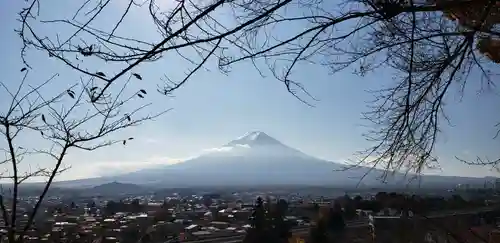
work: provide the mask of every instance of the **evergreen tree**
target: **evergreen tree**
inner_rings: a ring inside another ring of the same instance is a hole
[[[332,208],[330,208],[327,210],[320,210],[320,214],[316,224],[311,227],[310,232],[310,237],[311,243],[322,243],[341,242],[343,237],[343,233],[345,228],[345,223],[343,215],[342,209],[339,203],[335,203]]]
[[[268,199],[265,205],[261,197],[258,197],[252,215],[250,218],[250,223],[251,227],[246,236],[244,242],[247,243],[285,243],[291,235],[290,232],[291,226],[285,220],[286,213],[288,210],[288,204],[285,200],[281,200],[276,204],[273,205]]]
[[[290,233],[291,226],[286,220],[285,222],[285,217],[288,210],[288,204],[285,200],[281,199],[277,203],[270,213],[271,219],[273,223],[273,237],[275,238],[275,242],[286,242],[289,240],[287,239],[291,237],[291,231]]]
[[[328,217],[327,228],[328,233],[330,240],[340,241],[342,240],[345,227],[345,221],[343,215],[342,209],[339,203],[335,201],[333,208],[330,208]]]
[[[314,203],[313,208],[316,213],[319,213],[319,209],[320,209],[318,204],[316,203]]]
[[[111,200],[109,201],[108,201],[104,209],[105,216],[106,215],[113,215],[118,212],[118,203],[115,202]]]
[[[320,218],[316,223],[316,224],[311,227],[310,232],[310,237],[311,243],[326,243],[328,242],[327,233],[327,225],[326,218]]]
[[[263,242],[266,237],[266,218],[264,204],[262,198],[258,197],[255,204],[254,209],[250,218],[250,223],[251,227],[248,231],[243,243],[254,243]]]
[[[138,213],[142,211],[142,205],[141,205],[139,200],[138,199],[134,199],[130,204],[131,209],[129,210],[134,213]]]
[[[330,231],[337,232],[343,231],[345,227],[345,223],[343,215],[343,212],[340,204],[336,202],[333,207],[329,210],[328,227]]]

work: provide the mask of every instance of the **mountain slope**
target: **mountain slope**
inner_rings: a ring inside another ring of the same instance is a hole
[[[199,157],[180,163],[159,168],[144,170],[120,176],[120,181],[137,180],[141,178],[147,178],[152,183],[164,183],[170,185],[225,185],[229,184],[238,185],[290,184],[323,185],[333,183],[337,184],[342,183],[353,184],[356,179],[352,178],[353,182],[346,181],[346,176],[354,171],[336,173],[332,171],[342,169],[342,165],[321,160],[314,158],[283,144],[277,140],[262,132],[251,132],[225,145]]]
[[[128,193],[141,192],[146,190],[142,187],[134,184],[127,183],[111,182],[113,183],[108,183],[96,186],[87,190],[86,192],[89,193],[105,195],[116,194]]]
[[[114,181],[126,183],[158,185],[164,187],[236,185],[325,185],[340,187],[350,187],[358,185],[361,178],[371,169],[364,167],[343,171],[344,165],[318,159],[287,146],[279,141],[264,133],[258,132],[251,132],[228,143],[222,147],[210,150],[211,152],[185,162],[151,169],[147,169],[114,177],[95,178],[87,181],[83,180],[73,184],[84,183],[91,184],[96,182],[107,183]],[[381,170],[373,170],[363,179],[362,184],[372,187],[388,186],[392,185],[403,186],[407,184],[408,178],[401,174],[395,174],[387,184],[382,184],[379,179],[382,174]],[[424,176],[420,183],[425,184],[453,186],[463,180],[459,177]],[[484,179],[478,178],[467,178],[468,183],[483,183]]]

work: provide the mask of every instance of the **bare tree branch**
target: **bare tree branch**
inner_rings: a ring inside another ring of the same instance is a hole
[[[288,91],[304,103],[312,106],[316,100],[294,76],[294,71],[302,64],[319,64],[334,73],[350,68],[362,76],[381,68],[394,70],[394,79],[383,88],[372,92],[375,100],[367,105],[372,109],[362,117],[372,125],[365,137],[374,145],[360,153],[353,166],[366,165],[384,169],[388,172],[402,170],[419,173],[428,168],[437,166],[438,159],[434,153],[437,138],[443,125],[451,122],[445,111],[444,101],[455,86],[463,93],[473,72],[480,72],[480,81],[493,88],[493,67],[500,62],[500,32],[498,28],[500,9],[495,0],[435,0],[425,1],[403,0],[348,0],[336,6],[331,1],[289,0],[248,0],[178,1],[167,7],[162,7],[154,0],[146,0],[142,5],[130,0],[118,15],[116,22],[105,24],[96,22],[96,17],[110,6],[110,1],[90,0],[82,1],[71,19],[53,17],[45,19],[37,14],[39,0],[33,0],[19,13],[21,26],[18,31],[24,46],[21,52],[23,57],[28,47],[44,52],[74,70],[92,79],[104,81],[102,87],[93,87],[91,101],[95,103],[106,102],[112,84],[128,82],[133,72],[140,64],[157,61],[172,53],[188,63],[186,75],[177,82],[167,73],[159,91],[167,96],[186,83],[194,74],[207,67],[211,60],[218,61],[219,70],[227,74],[235,63],[249,61],[256,67],[261,75],[270,74],[285,85]],[[149,13],[152,25],[158,30],[158,39],[154,42],[123,35],[118,31],[131,11],[143,8]],[[42,33],[37,29],[39,25],[50,26],[62,25],[73,30],[62,43],[53,35]],[[95,61],[123,64],[118,72],[112,75],[100,70],[91,70],[90,66]],[[71,128],[51,125],[49,129],[62,133]],[[232,14],[233,20],[220,19],[221,14]],[[497,164],[498,160],[492,160],[473,164]],[[58,133],[53,139],[61,139],[65,137]],[[74,141],[86,141],[85,136]],[[93,148],[77,145],[81,148]]]
[[[53,93],[54,87],[51,83],[57,75],[52,76],[48,80],[36,85],[30,84],[27,79],[29,71],[24,70],[24,77],[18,86],[13,89],[3,83],[0,84],[4,89],[6,97],[10,96],[11,102],[7,109],[0,112],[0,132],[6,147],[0,149],[6,156],[0,163],[6,165],[10,164],[11,168],[6,168],[6,172],[0,175],[0,179],[10,181],[11,193],[7,199],[3,194],[0,198],[0,207],[7,230],[9,242],[18,242],[31,227],[53,181],[57,176],[70,168],[62,165],[66,155],[73,149],[93,150],[112,145],[120,141],[107,139],[110,135],[132,126],[135,126],[164,114],[167,110],[151,115],[140,115],[150,104],[143,104],[133,107],[133,98],[139,94],[143,97],[145,92],[139,91],[130,96],[125,96],[125,91],[128,86],[127,81],[117,94],[106,94],[97,102],[92,102],[93,97],[98,91],[92,87],[93,77],[86,82],[80,82],[61,92]],[[28,217],[25,225],[18,225],[19,192],[21,184],[37,178],[47,178],[42,191]],[[41,166],[31,170],[31,166],[39,155],[45,155],[53,167]],[[31,145],[20,147],[20,135],[28,136],[32,139],[41,139],[42,145]],[[43,149],[43,143],[51,145],[50,149]],[[19,165],[29,166],[28,170]],[[10,205],[10,211],[5,207]]]

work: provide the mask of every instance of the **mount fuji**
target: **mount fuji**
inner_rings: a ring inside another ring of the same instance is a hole
[[[142,185],[156,185],[164,187],[224,186],[292,185],[351,187],[358,185],[361,179],[366,173],[371,172],[361,181],[361,185],[376,187],[392,185],[404,186],[408,180],[403,174],[395,174],[388,183],[383,184],[379,179],[384,171],[371,169],[366,167],[360,167],[344,170],[345,165],[315,158],[284,144],[263,132],[255,131],[246,134],[218,148],[212,149],[200,156],[180,163],[143,170],[116,176],[61,182],[67,186],[84,185],[90,186],[117,181],[123,183],[132,183]],[[455,185],[457,180],[462,181],[467,178],[460,177],[423,176],[422,181],[434,184],[446,184]],[[468,178],[475,181],[483,178]]]

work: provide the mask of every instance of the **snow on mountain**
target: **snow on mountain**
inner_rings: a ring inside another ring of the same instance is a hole
[[[273,145],[274,146],[280,145],[284,146],[282,143],[266,134],[266,133],[258,131],[254,131],[246,134],[228,143],[227,146],[231,146],[240,145],[252,147],[259,146]]]
[[[147,184],[154,184],[166,187],[207,186],[230,185],[313,185],[345,187],[357,186],[362,177],[369,171],[368,176],[364,177],[362,184],[377,187],[383,186],[379,179],[382,174],[382,170],[374,170],[364,167],[343,171],[344,165],[323,160],[310,156],[284,144],[263,132],[255,131],[246,134],[218,148],[210,149],[200,156],[180,163],[142,170],[118,176],[98,178],[78,181],[78,183],[94,184],[98,181],[105,183],[113,181],[118,181],[122,183]],[[433,176],[426,176],[420,181],[435,184],[447,184],[452,185],[462,178],[457,178]],[[403,186],[409,181],[404,175],[396,173],[387,185]],[[480,178],[473,178],[472,182]]]
[[[138,180],[147,180],[153,183],[161,183],[173,185],[245,185],[294,184],[311,185],[344,184],[355,185],[368,169],[364,168],[342,171],[343,165],[315,158],[288,146],[263,132],[254,131],[229,142],[221,147],[208,150],[205,154],[181,163],[135,172],[120,176],[116,181],[131,183],[138,183]]]
[[[266,159],[266,158],[287,157],[296,157],[312,159],[312,157],[286,145],[263,132],[257,131],[250,132],[232,141],[221,147],[209,149],[201,156],[208,157],[239,157],[244,156],[248,157]]]

